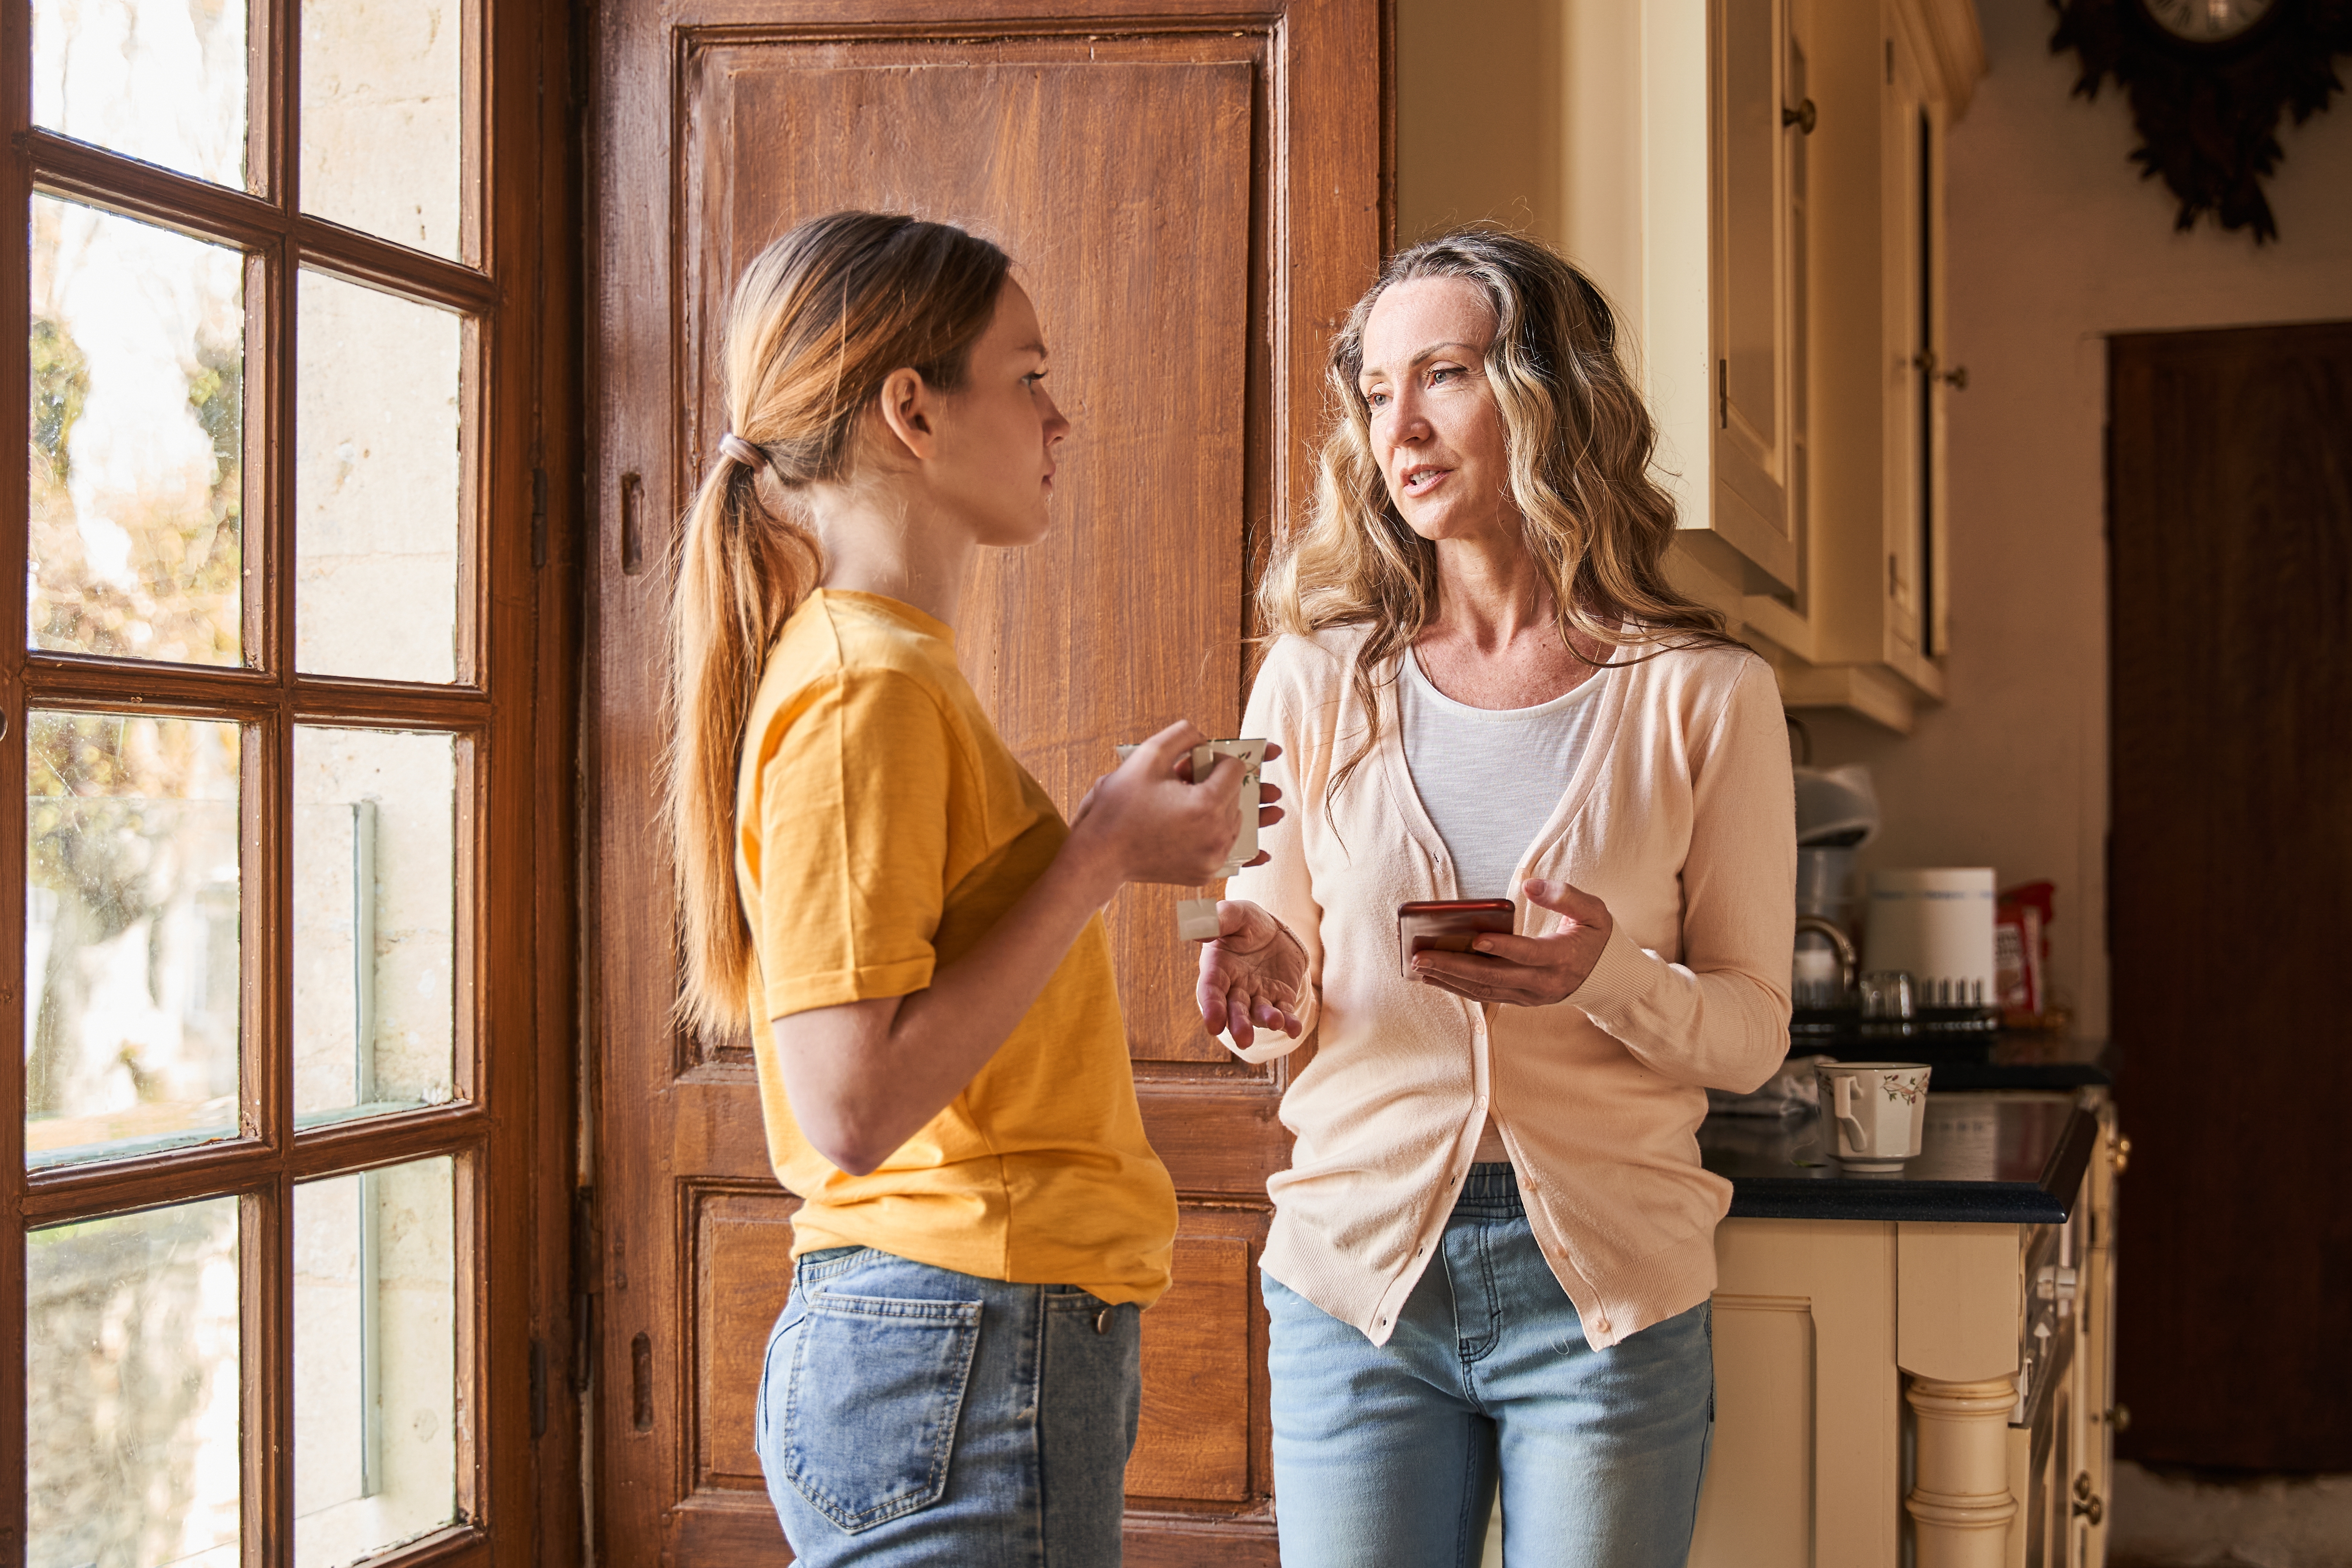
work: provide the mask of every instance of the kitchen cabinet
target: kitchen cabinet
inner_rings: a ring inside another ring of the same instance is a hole
[[[1790,708],[1843,707],[1906,731],[1918,705],[1942,697],[1942,657],[1948,645],[1945,425],[1948,398],[1966,386],[1966,368],[1951,363],[1946,333],[1944,139],[1982,68],[1982,46],[1968,0],[1881,0],[1874,27],[1816,26],[1801,41],[1818,127],[1804,147],[1806,265],[1796,287],[1806,301],[1806,392],[1811,401],[1800,579],[1794,587],[1746,595],[1739,619],[1767,644]]]
[[[1711,528],[1743,557],[1754,574],[1791,587],[1798,582],[1802,498],[1794,473],[1801,447],[1804,389],[1800,371],[1803,339],[1801,262],[1796,253],[1798,183],[1805,128],[1801,63],[1793,37],[1795,17],[1809,8],[1804,0],[1723,0],[1709,15],[1710,346],[1714,355],[1716,427],[1711,436]]]
[[[1919,705],[1940,699],[1946,633],[1944,405],[1966,382],[1944,339],[1944,139],[1985,66],[1972,0],[1653,0],[1637,9],[1613,0],[1561,0],[1557,91],[1563,154],[1559,186],[1526,208],[1614,298],[1639,344],[1648,400],[1659,426],[1658,476],[1676,495],[1680,527],[1672,565],[1684,590],[1716,605],[1773,661],[1790,707],[1842,707],[1906,731]]]
[[[1700,1568],[1916,1563],[1922,1568],[2087,1568],[2104,1562],[2111,1455],[2114,1178],[2124,1152],[2104,1087],[2071,1090],[1932,1094],[1926,1150],[1901,1179],[1879,1182],[1842,1175],[1806,1151],[1801,1129],[1707,1126],[1702,1134],[1710,1167],[1728,1173],[1736,1186],[1732,1215],[1717,1230],[1717,1426],[1691,1563]]]
[[[1918,705],[1942,697],[1941,657],[1948,647],[1945,422],[1948,399],[1966,386],[1966,368],[1951,363],[1945,329],[1945,137],[1982,68],[1982,46],[1968,0],[1884,0],[1869,12],[1843,12],[1839,26],[1817,26],[1801,40],[1818,126],[1804,146],[1806,266],[1795,287],[1805,299],[1809,464],[1798,584],[1745,596],[1739,618],[1767,643],[1790,707],[1843,707],[1906,731]],[[1857,15],[1874,15],[1876,26],[1854,26]]]
[[[1560,178],[1527,205],[1538,230],[1560,245],[1610,295],[1633,342],[1659,438],[1654,473],[1676,499],[1679,530],[1673,568],[1687,591],[1738,616],[1745,594],[1795,591],[1802,566],[1800,465],[1805,401],[1801,392],[1791,142],[1803,134],[1789,116],[1789,39],[1815,0],[1655,0],[1636,8],[1616,0],[1559,0],[1556,68],[1537,88],[1558,110]],[[1418,89],[1435,98],[1493,91],[1489,81],[1428,82]],[[1401,73],[1400,139],[1417,123],[1401,100],[1417,79]]]

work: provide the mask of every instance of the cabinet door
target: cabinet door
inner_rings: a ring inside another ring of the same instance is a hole
[[[1797,132],[1784,122],[1789,0],[1720,0],[1712,9],[1712,143],[1713,343],[1717,353],[1714,527],[1745,556],[1783,587],[1794,588],[1798,553],[1790,496],[1793,446],[1791,410],[1792,270],[1789,143]]]
[[[1933,505],[1937,422],[1934,347],[1935,254],[1940,237],[1934,219],[1936,140],[1919,59],[1895,5],[1885,10],[1886,82],[1882,101],[1882,221],[1884,378],[1886,657],[1920,658],[1934,653],[1931,610],[1935,590],[1937,508]]]
[[[1813,87],[1811,66],[1811,0],[1787,0],[1787,31],[1781,42],[1786,100],[1801,113],[1800,123],[1785,132],[1787,160],[1787,362],[1785,416],[1788,426],[1788,461],[1784,490],[1792,570],[1784,583],[1746,595],[1743,611],[1749,628],[1808,662],[1820,660],[1814,563],[1821,543],[1812,518],[1811,402],[1814,217],[1809,152],[1812,132],[1802,129],[1802,113],[1812,110]],[[1728,361],[1724,372],[1727,394],[1730,384]]]

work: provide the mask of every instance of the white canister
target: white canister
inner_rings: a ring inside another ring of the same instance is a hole
[[[1996,875],[1990,868],[1938,868],[1878,870],[1871,873],[1865,942],[1866,970],[1904,971],[1914,976],[1920,1005],[1989,1005],[1998,1002],[1994,965]]]

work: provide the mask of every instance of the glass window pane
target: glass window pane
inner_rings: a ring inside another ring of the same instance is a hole
[[[39,126],[204,179],[235,186],[246,184],[247,75],[247,16],[242,0],[32,0],[33,121]]]
[[[436,682],[455,679],[458,524],[461,321],[457,315],[306,270],[298,298],[297,665],[303,672]]]
[[[453,1094],[453,970],[455,952],[455,742],[446,735],[307,728],[296,731],[293,833],[295,1095],[298,1119],[305,1123],[448,1100]]]
[[[310,213],[444,257],[457,257],[460,239],[461,77],[460,32],[467,18],[464,0],[305,0],[301,6],[301,206]]]
[[[236,665],[241,658],[244,260],[237,252],[71,203],[37,195],[31,203],[29,645],[36,647],[210,665]]]
[[[27,868],[26,946],[26,1134],[28,1163],[38,1165],[101,1158],[232,1135],[238,1130],[239,942],[238,731],[233,723],[36,710],[27,735]]]
[[[224,1198],[33,1231],[26,1237],[28,1523],[30,1568],[171,1564],[175,1568],[236,1568],[240,1521],[240,1340],[236,1199]]]
[[[294,1188],[295,1561],[303,1568],[337,1568],[450,1523],[456,1519],[457,1306],[453,1160],[440,1157],[383,1170],[304,1183]]]

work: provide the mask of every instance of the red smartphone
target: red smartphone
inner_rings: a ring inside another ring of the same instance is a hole
[[[1398,918],[1401,969],[1405,978],[1413,979],[1412,956],[1422,951],[1467,952],[1478,934],[1510,934],[1515,929],[1516,907],[1510,899],[1409,901],[1399,906]]]

